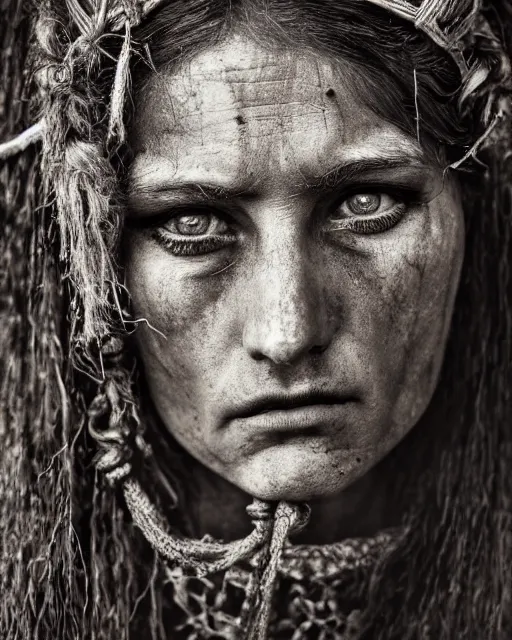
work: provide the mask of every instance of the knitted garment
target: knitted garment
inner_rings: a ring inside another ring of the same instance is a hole
[[[377,534],[372,538],[346,540],[337,544],[319,546],[286,544],[280,561],[267,640],[349,640],[357,637],[361,610],[365,604],[365,592],[372,569],[393,547],[399,535],[396,529]],[[249,561],[238,563],[222,574],[216,574],[207,578],[187,577],[180,568],[167,570],[167,578],[173,604],[169,615],[176,640],[237,640],[251,630],[250,610],[251,590],[260,559],[256,553]]]
[[[135,526],[139,528],[150,545],[167,564],[167,578],[173,590],[164,599],[173,601],[177,609],[168,616],[174,628],[172,638],[216,638],[254,640],[319,637],[349,638],[348,630],[353,628],[357,612],[364,604],[364,593],[371,570],[397,540],[399,532],[395,530],[383,532],[371,539],[349,540],[326,546],[290,545],[289,537],[307,525],[311,512],[307,505],[282,501],[276,504],[255,500],[245,508],[253,524],[253,531],[244,538],[229,542],[217,541],[207,535],[200,540],[180,536],[177,531],[170,531],[162,512],[133,475],[128,464],[107,473],[109,480],[122,483],[124,497]],[[318,629],[310,635],[308,629]],[[319,635],[322,628],[326,633]]]

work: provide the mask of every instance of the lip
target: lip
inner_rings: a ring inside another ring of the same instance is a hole
[[[346,410],[346,405],[357,400],[353,395],[348,395],[325,393],[304,393],[297,395],[267,396],[252,400],[238,407],[227,417],[227,421],[241,421],[245,427],[257,430],[282,431],[307,430],[331,425],[341,419]]]

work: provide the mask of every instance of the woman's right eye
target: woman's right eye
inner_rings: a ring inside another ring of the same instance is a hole
[[[210,213],[187,213],[171,217],[163,227],[172,233],[185,236],[199,236],[218,233],[222,233],[228,230],[228,226],[225,221]]]
[[[151,235],[173,254],[179,256],[191,256],[207,254],[233,244],[237,238],[225,217],[208,210],[194,210],[190,210],[177,212],[168,216],[164,221],[151,227]]]

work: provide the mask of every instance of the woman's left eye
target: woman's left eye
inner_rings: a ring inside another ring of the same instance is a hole
[[[398,223],[406,213],[407,206],[405,201],[384,192],[360,192],[346,197],[329,217],[332,230],[345,230],[363,234],[368,234],[384,232]]]
[[[174,213],[163,222],[152,228],[152,236],[161,243],[173,254],[179,256],[191,256],[207,254],[225,247],[236,241],[236,237],[225,218],[211,211],[198,209]]]

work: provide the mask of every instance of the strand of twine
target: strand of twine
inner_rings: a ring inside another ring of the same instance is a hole
[[[307,508],[306,515],[302,514],[297,506],[283,501],[278,504],[274,517],[273,529],[268,552],[268,559],[264,566],[263,572],[257,593],[256,606],[251,609],[256,612],[253,621],[249,625],[247,640],[265,640],[272,610],[272,601],[276,586],[278,569],[283,552],[284,545],[290,533],[303,527],[309,517],[309,508]]]
[[[124,112],[125,98],[129,83],[129,67],[131,48],[131,27],[129,19],[125,20],[125,34],[121,51],[118,59],[111,98],[110,111],[110,115],[107,138],[107,144],[111,145],[116,141],[124,141],[125,137]]]
[[[44,121],[40,121],[31,126],[15,138],[4,143],[0,144],[0,160],[5,160],[10,157],[21,153],[30,146],[40,141],[42,138],[44,126]]]
[[[271,512],[268,506],[262,503],[259,510],[259,518],[253,520],[255,527],[251,534],[244,539],[225,544],[199,540],[183,539],[166,532],[164,520],[141,487],[137,480],[132,477],[127,477],[122,484],[124,497],[135,524],[141,531],[154,549],[174,566],[178,565],[183,569],[191,572],[199,577],[204,577],[214,572],[223,570],[248,557],[264,544],[269,535],[271,519]]]

